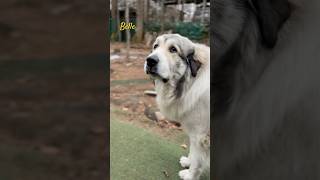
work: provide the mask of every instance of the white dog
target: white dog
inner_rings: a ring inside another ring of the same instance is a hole
[[[161,112],[168,118],[180,122],[182,127],[189,136],[190,144],[190,151],[188,157],[181,156],[180,161],[181,166],[188,169],[181,170],[179,173],[180,178],[184,180],[198,180],[204,170],[209,170],[210,166],[210,88],[210,48],[204,45],[193,43],[188,38],[175,34],[166,34],[158,37],[154,42],[152,52],[147,58],[145,62],[144,69],[146,74],[150,75],[155,82],[155,87],[157,94],[157,103]]]

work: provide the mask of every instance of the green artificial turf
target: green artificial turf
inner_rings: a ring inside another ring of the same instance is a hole
[[[178,144],[161,137],[133,124],[128,123],[113,119],[110,121],[111,139],[111,154],[110,152],[111,160],[111,180],[179,180],[178,173],[182,169],[178,161],[181,156],[189,153]],[[204,175],[200,180],[207,180],[209,179],[208,175]]]
[[[146,130],[131,124],[130,124],[116,120],[111,120],[111,180],[151,180],[174,179],[178,179],[178,171],[181,169],[178,161],[181,155],[185,155],[187,151],[183,149],[177,144],[175,144],[163,138],[151,133]],[[167,177],[164,172],[168,175]]]

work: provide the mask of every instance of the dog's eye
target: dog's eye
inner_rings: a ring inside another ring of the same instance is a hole
[[[169,51],[172,53],[176,53],[177,51],[177,49],[176,48],[172,46],[172,47],[169,48]]]
[[[156,49],[158,46],[158,44],[155,44],[153,48]]]

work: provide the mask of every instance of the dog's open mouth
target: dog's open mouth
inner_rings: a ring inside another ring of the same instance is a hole
[[[151,71],[147,71],[146,74],[148,74],[151,78],[152,79],[161,79],[163,83],[166,83],[170,80],[167,78],[163,78],[162,76],[155,72]]]
[[[167,83],[169,80],[169,79],[161,77],[159,74],[150,74],[150,77],[153,79],[161,79],[163,83]]]

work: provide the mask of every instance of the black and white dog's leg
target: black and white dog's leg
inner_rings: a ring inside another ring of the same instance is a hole
[[[182,166],[185,165],[189,165],[189,169],[185,169],[180,171],[179,173],[179,177],[183,180],[198,180],[200,177],[202,170],[202,155],[201,157],[202,151],[201,153],[202,149],[201,146],[199,142],[200,139],[198,137],[194,137],[190,136],[190,150],[188,158],[186,157],[181,157],[180,159],[180,163]]]

